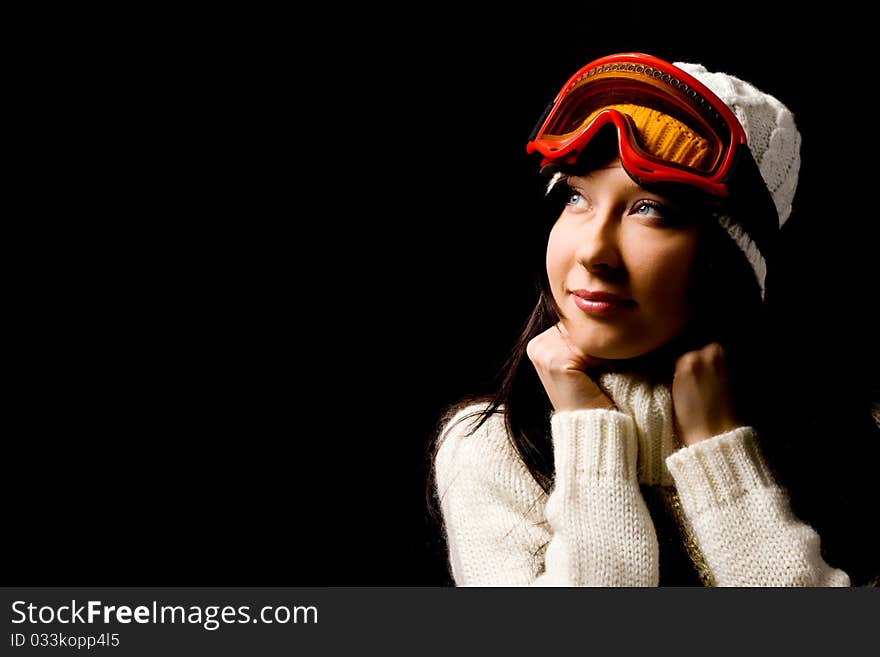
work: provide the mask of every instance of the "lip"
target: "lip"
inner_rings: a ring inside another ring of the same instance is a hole
[[[622,311],[628,308],[632,308],[636,305],[635,301],[610,292],[602,291],[594,291],[579,289],[571,291],[572,297],[575,304],[578,308],[587,313],[593,315],[607,315]]]

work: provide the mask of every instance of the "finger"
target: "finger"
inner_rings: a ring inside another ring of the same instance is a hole
[[[725,364],[726,356],[724,349],[719,343],[714,342],[707,345],[703,350],[703,352],[708,362],[714,366],[718,370],[723,370]]]
[[[583,364],[585,368],[591,368],[602,364],[606,360],[588,354],[576,345],[564,323],[561,321],[556,323],[556,327],[574,357]]]

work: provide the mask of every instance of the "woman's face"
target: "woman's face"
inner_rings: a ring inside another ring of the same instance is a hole
[[[550,286],[570,336],[585,353],[598,358],[623,359],[644,355],[664,345],[682,330],[689,319],[688,288],[696,252],[699,230],[698,222],[685,214],[684,209],[665,197],[649,192],[638,186],[616,160],[582,177],[569,177],[566,205],[549,235],[546,263]]]

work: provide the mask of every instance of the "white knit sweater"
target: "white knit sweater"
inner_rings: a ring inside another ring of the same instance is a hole
[[[502,414],[495,414],[476,432],[468,436],[474,423],[468,416],[486,407],[472,406],[461,411],[444,426],[436,460],[436,489],[443,516],[452,575],[457,586],[656,586],[659,580],[658,543],[653,522],[640,491],[640,484],[674,487],[681,503],[683,530],[694,539],[714,586],[850,586],[848,574],[827,564],[820,554],[820,539],[816,532],[793,515],[786,493],[776,483],[761,454],[751,427],[741,427],[685,448],[675,438],[670,388],[632,375],[606,374],[600,380],[620,410],[578,410],[553,413],[550,421],[555,467],[554,489],[546,496],[519,458],[510,441]]]

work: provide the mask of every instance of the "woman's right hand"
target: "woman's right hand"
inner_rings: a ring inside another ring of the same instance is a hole
[[[614,403],[587,374],[586,370],[601,363],[601,360],[587,355],[573,344],[561,321],[530,340],[527,346],[527,355],[533,364],[555,410],[560,411],[587,409],[615,409]]]

